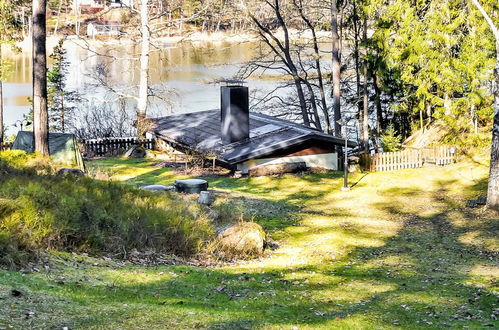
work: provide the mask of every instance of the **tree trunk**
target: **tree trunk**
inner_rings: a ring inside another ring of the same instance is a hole
[[[22,33],[23,39],[24,41],[27,37],[26,30],[26,25],[25,10],[24,5],[21,10],[22,28]],[[28,32],[29,30],[29,22],[28,24]]]
[[[33,125],[34,131],[34,139],[35,151],[40,153],[45,156],[49,155],[48,140],[48,120],[47,97],[47,69],[46,46],[46,0],[33,0],[33,76],[33,105],[34,121]]]
[[[0,42],[0,151],[3,150],[4,142],[4,133],[3,112],[3,81],[2,83],[3,76],[3,72],[1,71],[2,53],[2,46]]]
[[[378,77],[374,72],[373,75],[373,83],[375,94],[375,104],[376,108],[377,124],[377,135],[380,136],[382,131],[384,128],[383,115],[382,111],[381,96],[381,90],[377,81]]]
[[[64,133],[65,133],[65,117],[64,100],[64,95],[61,95],[61,132]]]
[[[332,78],[333,84],[332,93],[333,103],[332,110],[333,108],[334,126],[334,132],[336,136],[341,137],[341,125],[337,122],[341,120],[341,68],[339,44],[340,43],[338,31],[338,13],[337,0],[331,0],[331,18],[332,40]]]
[[[141,8],[140,12],[141,20],[141,38],[140,72],[139,91],[137,106],[137,136],[139,140],[145,138],[146,130],[146,121],[148,101],[149,71],[150,34],[148,23],[149,16],[148,9],[148,0],[141,0]]]
[[[308,90],[310,94],[310,101],[312,108],[314,118],[314,122],[317,129],[322,131],[322,127],[320,119],[317,108],[317,102],[314,91],[311,84],[309,83],[307,79],[303,79],[304,84],[306,85]]]
[[[423,115],[423,110],[421,109],[419,110],[419,114],[420,128],[422,132],[424,132],[424,128]]]
[[[476,134],[478,134],[478,120],[475,109],[475,105],[473,103],[470,108],[471,125],[473,126],[474,132]]]
[[[496,40],[496,66],[494,72],[494,96],[495,100],[494,111],[494,116],[492,132],[492,146],[491,151],[490,172],[488,185],[487,206],[492,209],[499,210],[499,28],[496,26],[491,18],[483,8],[478,0],[472,0],[472,1],[481,13],[484,18],[487,22]]]
[[[432,122],[432,108],[431,103],[427,101],[426,108],[426,113],[428,121],[428,127]],[[446,116],[449,116],[450,114],[447,109],[448,102],[446,100],[444,105],[446,108],[445,113],[446,111]]]
[[[325,118],[326,128],[327,133],[333,135],[333,129],[330,122],[329,113],[327,105],[324,87],[321,65],[320,60],[321,58],[315,28],[310,19],[307,18],[303,10],[303,3],[301,0],[298,5],[295,0],[295,5],[298,9],[303,20],[312,33],[316,67],[318,78],[319,88],[321,100],[321,104],[323,112]],[[310,93],[314,94],[309,82],[307,82],[307,86],[309,87]],[[318,117],[317,110],[316,110],[315,116]],[[320,126],[320,120],[319,123]]]
[[[310,121],[307,110],[305,97],[301,83],[301,78],[297,75],[294,76],[294,81],[297,91],[301,109],[303,121],[304,121],[304,125],[309,126],[310,126]]]
[[[369,122],[368,124],[369,117],[368,90],[369,72],[367,58],[362,62],[364,62],[363,73],[364,77],[363,94],[363,105],[362,128],[362,142],[364,150],[368,152],[370,148],[369,145]],[[363,38],[364,44],[367,40],[367,17],[364,17],[364,21]]]
[[[492,134],[492,146],[491,153],[490,172],[488,185],[487,206],[492,209],[499,210],[499,37],[497,40],[497,62],[495,70],[495,81],[494,94],[495,100],[493,125]]]
[[[492,146],[491,151],[490,172],[488,185],[487,206],[492,209],[499,210],[499,33],[496,36],[496,67],[494,73],[495,77],[494,90],[495,103],[494,108],[494,116],[492,134]]]
[[[64,0],[60,0],[59,3],[57,15],[57,18],[53,33],[55,35],[57,35],[58,29],[60,18],[62,6]]]
[[[360,56],[359,45],[360,33],[358,25],[358,21],[359,17],[358,16],[357,5],[356,1],[353,1],[353,13],[354,19],[353,17],[354,39],[354,48],[353,53],[355,65],[356,81],[356,97],[358,112],[359,119],[362,119],[362,114],[363,108],[361,98],[361,88],[360,74],[361,76],[360,69]]]

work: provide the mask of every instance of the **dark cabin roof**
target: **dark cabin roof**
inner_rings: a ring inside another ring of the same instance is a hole
[[[184,148],[202,153],[214,153],[218,159],[229,164],[236,164],[250,159],[261,158],[272,154],[276,152],[311,140],[327,142],[336,145],[344,145],[344,139],[338,138],[309,127],[259,113],[250,113],[250,138],[234,143],[223,145],[221,139],[221,125],[220,110],[209,110],[199,112],[180,114],[151,119],[153,124],[150,131],[158,137]],[[357,145],[354,141],[348,141],[349,148]]]

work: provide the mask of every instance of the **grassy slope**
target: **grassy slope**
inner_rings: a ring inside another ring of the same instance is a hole
[[[431,168],[353,175],[354,189],[348,193],[339,191],[342,181],[340,175],[320,174],[274,178],[208,178],[212,187],[229,190],[256,218],[282,246],[265,259],[212,269],[183,266],[155,267],[119,266],[109,261],[63,256],[46,270],[25,275],[16,272],[0,271],[0,326],[27,327],[68,326],[78,328],[223,328],[227,329],[252,328],[406,328],[483,327],[499,325],[496,320],[498,261],[497,218],[481,210],[470,210],[463,207],[466,198],[475,197],[485,190],[487,169],[484,165],[459,164],[443,168]],[[105,160],[95,164],[114,170],[114,178],[131,184],[170,183],[176,178],[171,170],[151,168],[146,160]],[[25,293],[19,298],[8,294],[13,287]]]

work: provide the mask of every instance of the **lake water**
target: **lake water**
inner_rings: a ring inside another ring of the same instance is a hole
[[[244,62],[250,60],[259,47],[258,43],[199,42],[193,43],[184,42],[179,44],[162,44],[150,55],[150,72],[151,82],[154,87],[160,87],[165,90],[162,94],[168,103],[154,101],[149,113],[155,116],[177,113],[200,111],[219,107],[220,98],[219,94],[220,84],[213,81],[232,78]],[[118,90],[132,94],[136,93],[135,87],[138,81],[138,48],[130,44],[106,43],[92,41],[88,48],[84,43],[67,40],[65,46],[70,64],[67,82],[69,90],[77,90],[88,100],[94,102],[115,102],[116,97],[110,95],[104,88],[95,86],[96,72],[106,72],[105,81]],[[15,134],[18,128],[12,126],[27,113],[30,106],[27,99],[32,94],[31,79],[31,55],[29,51],[9,56],[13,63],[13,71],[4,83],[4,116],[9,135]],[[273,89],[276,83],[271,80],[250,79],[246,84],[252,92],[265,92]]]

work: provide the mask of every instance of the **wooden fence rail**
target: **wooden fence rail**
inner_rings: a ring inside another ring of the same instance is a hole
[[[378,153],[372,156],[368,155],[364,156],[365,161],[364,162],[366,168],[371,171],[390,171],[395,170],[421,167],[425,164],[447,165],[455,162],[456,148],[452,146],[437,146],[432,148],[416,149],[411,149],[395,152]]]
[[[139,144],[138,138],[133,137],[128,138],[113,138],[93,139],[85,140],[81,141],[84,148],[84,154],[87,155],[98,156],[115,155],[119,153],[127,150],[133,146]],[[139,143],[145,148],[148,149],[153,149],[154,145],[153,139],[147,139]]]

